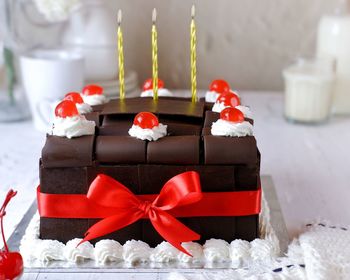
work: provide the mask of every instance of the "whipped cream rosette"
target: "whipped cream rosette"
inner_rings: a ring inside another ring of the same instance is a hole
[[[141,97],[153,97],[153,80],[151,79],[147,79],[144,83],[142,88]],[[158,79],[158,96],[163,97],[170,97],[174,95],[168,90],[169,89],[164,88],[164,82],[160,79]]]
[[[158,118],[153,114],[149,112],[141,112],[136,115],[132,127],[130,128],[128,132],[130,136],[137,138],[142,140],[155,141],[167,135],[167,125],[162,125],[164,124],[159,123]]]
[[[70,100],[64,100],[56,106],[55,112],[55,116],[53,124],[52,133],[50,134],[57,136],[70,138],[77,137],[85,135],[93,135],[95,132],[95,122],[86,120],[85,116],[79,114],[78,110],[75,103]]]
[[[220,115],[220,119],[213,123],[211,129],[211,134],[216,136],[239,137],[249,136],[253,135],[253,126],[249,122],[245,121],[243,113],[239,110],[232,107],[228,107],[221,111]]]
[[[76,106],[79,113],[80,114],[84,114],[89,113],[93,111],[92,107],[88,104],[83,102],[85,101],[83,99],[80,94],[81,93],[75,92],[71,92],[66,94],[64,100],[69,100],[75,103]]]
[[[91,84],[93,85],[88,85],[83,88],[81,95],[84,101],[84,103],[86,103],[92,106],[101,105],[106,103],[109,102],[109,98],[106,97],[103,93],[103,87],[97,85]]]

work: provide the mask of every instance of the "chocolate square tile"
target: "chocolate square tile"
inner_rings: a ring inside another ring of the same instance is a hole
[[[82,167],[91,166],[93,161],[93,156],[94,136],[92,135],[83,136],[70,139],[62,137],[47,135],[46,141],[45,145],[42,150],[42,158],[41,158],[43,167],[47,168],[62,167]]]
[[[184,165],[191,164],[199,164],[200,139],[199,136],[168,136],[153,142],[149,142],[147,148],[147,162],[153,164],[161,163],[164,164],[180,164]]]
[[[101,163],[110,163],[114,164],[123,163],[131,164],[144,163],[146,160],[146,142],[129,136],[97,136],[96,141],[96,160]]]

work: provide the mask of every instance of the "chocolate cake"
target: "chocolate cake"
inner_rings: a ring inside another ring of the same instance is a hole
[[[40,192],[46,194],[86,194],[91,183],[99,173],[106,174],[126,186],[135,194],[158,194],[165,183],[174,176],[186,171],[198,171],[203,192],[238,192],[259,189],[260,156],[254,136],[234,137],[212,136],[210,129],[213,122],[219,119],[220,114],[210,111],[212,105],[201,100],[194,104],[188,99],[169,97],[163,97],[156,101],[151,98],[137,98],[121,100],[112,100],[105,104],[93,107],[93,111],[85,114],[86,119],[94,121],[96,126],[94,135],[87,135],[71,138],[47,135],[40,162]],[[257,215],[230,217],[191,217],[178,219],[201,236],[201,243],[211,238],[223,239],[229,241],[238,238],[250,241],[258,237],[258,229],[259,219]],[[40,238],[45,239],[52,239],[66,242],[74,238],[83,238],[85,232],[99,219],[55,218],[40,217]],[[134,116],[140,112],[151,112],[158,117],[160,123],[167,125],[167,136],[154,141],[145,141],[129,136],[128,131],[133,124]],[[145,241],[151,246],[155,246],[164,240],[155,230],[149,220],[143,219],[99,239],[113,239],[122,243],[132,239]],[[245,119],[251,123],[252,119]]]

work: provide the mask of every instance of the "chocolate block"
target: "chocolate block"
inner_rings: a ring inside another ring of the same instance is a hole
[[[173,177],[188,170],[186,166],[156,165],[139,165],[139,177],[140,191],[144,194],[158,194],[165,183]]]
[[[237,187],[241,190],[253,190],[258,188],[259,186],[259,169],[257,165],[251,164],[253,165],[239,165],[235,167],[235,183]]]
[[[243,216],[235,217],[236,223],[236,227],[235,238],[238,239],[243,239],[249,241],[251,241],[259,237],[259,215],[252,215],[248,216]]]
[[[235,239],[235,235],[236,219],[232,217],[197,217],[195,218],[179,218],[179,220],[191,229],[196,232],[200,234],[201,238],[198,242],[204,244],[206,240],[213,238],[222,239],[230,242]],[[142,240],[150,245],[154,247],[158,244],[165,240],[157,233],[150,221],[144,220],[142,227]],[[247,225],[248,228],[253,226]]]
[[[129,129],[132,126],[135,115],[136,114],[126,114],[124,115],[105,115],[103,121],[102,126],[106,127],[107,126],[118,126],[122,124],[128,124]]]
[[[220,114],[216,112],[210,111],[206,111],[205,113],[204,128],[208,127],[211,128],[213,122],[217,121],[220,117]]]
[[[146,141],[140,140],[133,137],[127,136],[98,136],[96,139],[96,158],[98,162],[105,163],[114,163],[112,164],[121,163],[126,163],[130,164],[139,163],[144,163],[146,160]]]
[[[225,192],[230,191],[239,190],[235,185],[235,167],[231,165],[196,165],[192,166],[187,166],[186,171],[194,171],[198,172],[200,176],[201,186],[203,192]],[[172,169],[172,166],[167,167]]]
[[[98,174],[104,174],[109,176],[113,178],[121,183],[129,189],[135,194],[139,194],[140,192],[139,185],[140,185],[138,173],[139,173],[139,167],[136,165],[125,165],[107,166],[99,165],[96,172]]]
[[[97,128],[98,127],[100,126],[100,114],[97,112],[89,112],[91,113],[87,113],[83,115],[85,116],[87,120],[94,121]]]
[[[200,136],[201,134],[201,129],[202,129],[200,125],[190,124],[169,123],[168,123],[164,122],[162,123],[165,124],[169,127],[167,127],[167,132],[169,136],[173,136],[190,135],[195,135]]]
[[[99,238],[92,240],[92,243],[95,243],[101,240],[105,239],[109,239],[116,240],[122,244],[123,244],[127,241],[132,239],[137,240],[142,240],[142,231],[141,233],[142,227],[142,221],[138,221],[121,229],[117,231],[111,233]],[[99,219],[89,219],[88,224],[89,227],[93,226],[93,225],[99,221]]]
[[[170,164],[199,164],[199,146],[200,140],[198,136],[169,136],[160,139],[156,141],[148,143],[147,152],[147,162],[153,164],[157,163]]]
[[[205,163],[208,164],[257,164],[257,153],[256,142],[255,137],[251,136],[241,137],[224,137],[208,135],[203,136],[204,140]]]
[[[47,218],[40,218],[40,239],[48,239],[57,240],[65,243],[75,238],[84,238],[84,235],[88,228],[88,219],[69,219]]]
[[[88,173],[91,168],[85,167],[58,168],[44,168],[41,164],[40,169],[40,186],[41,192],[45,193],[54,194],[86,194],[90,183],[90,179]]]
[[[106,104],[102,104],[100,105],[95,105],[91,106],[93,110],[93,112],[99,112],[103,111],[104,108]]]
[[[46,141],[45,145],[42,150],[42,158],[41,158],[43,167],[47,168],[62,167],[84,167],[92,165],[93,157],[93,152],[94,136],[92,135],[83,136],[70,139],[62,137],[47,135]]]
[[[119,124],[113,125],[103,126],[98,129],[98,132],[100,136],[129,136],[128,132],[131,127],[132,123],[133,122],[120,122]]]

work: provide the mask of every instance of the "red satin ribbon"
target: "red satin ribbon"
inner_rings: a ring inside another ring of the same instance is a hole
[[[155,229],[162,237],[179,250],[190,255],[181,245],[182,242],[197,240],[201,237],[174,217],[226,216],[242,216],[258,214],[261,208],[261,190],[251,191],[208,193],[202,193],[198,173],[190,171],[178,175],[169,180],[163,187],[159,195],[135,195],[126,187],[112,178],[102,174],[98,175],[91,185],[87,195],[67,194],[46,194],[40,192],[40,186],[37,190],[37,196],[39,212],[41,217],[56,218],[103,218],[89,229],[82,242],[96,238],[118,230],[137,221],[142,218],[149,218]]]

